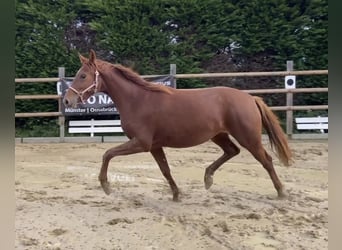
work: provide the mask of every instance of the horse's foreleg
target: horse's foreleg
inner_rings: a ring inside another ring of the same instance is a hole
[[[111,191],[110,185],[108,181],[107,174],[108,166],[109,162],[113,157],[123,155],[127,155],[142,152],[144,152],[149,151],[136,139],[134,138],[129,141],[118,146],[111,148],[104,153],[103,158],[102,165],[99,176],[98,178],[105,193],[108,195],[112,192]]]
[[[209,189],[213,183],[213,176],[215,171],[224,163],[236,155],[239,154],[240,150],[230,139],[227,133],[221,133],[212,138],[211,140],[221,148],[223,149],[224,153],[223,155],[206,168],[204,177],[205,189]]]
[[[170,169],[164,152],[162,148],[159,148],[151,150],[151,153],[154,158],[156,161],[162,173],[169,183],[171,189],[173,193],[173,201],[178,201],[178,199],[179,191],[177,186],[171,175]]]

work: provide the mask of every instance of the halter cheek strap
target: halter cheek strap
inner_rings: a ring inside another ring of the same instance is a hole
[[[97,69],[95,72],[95,79],[92,85],[91,85],[87,88],[82,91],[81,92],[70,86],[69,89],[71,90],[78,95],[80,99],[83,104],[85,103],[85,101],[83,97],[85,93],[89,91],[93,88],[94,88],[94,93],[93,93],[94,95],[97,91],[98,85],[98,79],[99,73]]]

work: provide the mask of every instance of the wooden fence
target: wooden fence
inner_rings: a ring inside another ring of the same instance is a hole
[[[328,110],[328,105],[311,105],[293,106],[292,101],[292,95],[295,93],[309,93],[328,92],[328,88],[301,88],[287,89],[258,89],[242,90],[251,94],[268,94],[283,93],[287,95],[287,102],[286,106],[271,106],[270,108],[275,111],[287,111],[286,132],[291,137],[293,133],[293,111],[298,110]],[[268,72],[243,72],[221,73],[184,74],[176,74],[175,65],[171,65],[170,72],[176,79],[195,78],[238,77],[251,77],[266,76],[311,75],[328,75],[328,70],[316,70],[298,71],[292,70]],[[60,137],[63,142],[64,135],[64,128],[65,118],[61,112],[62,96],[58,95],[15,95],[15,100],[27,100],[50,99],[58,100],[58,110],[55,112],[42,112],[20,113],[15,113],[15,118],[24,117],[58,117],[60,128]],[[57,82],[64,78],[64,68],[59,68],[59,77],[51,78],[16,78],[15,83],[25,84],[29,82],[34,83],[40,83]],[[163,75],[141,75],[145,78],[159,77]]]

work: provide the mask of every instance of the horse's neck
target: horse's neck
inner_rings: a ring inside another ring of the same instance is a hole
[[[106,92],[111,98],[121,113],[126,111],[128,109],[133,109],[140,106],[141,102],[148,93],[148,92],[141,87],[131,82],[123,77],[113,73],[111,73],[104,77],[105,83]]]

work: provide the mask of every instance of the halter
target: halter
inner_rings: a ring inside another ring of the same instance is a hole
[[[82,103],[84,104],[85,102],[84,97],[83,99],[84,94],[93,88],[94,88],[94,93],[93,93],[94,95],[97,91],[98,85],[98,79],[99,73],[97,69],[95,72],[95,79],[92,85],[91,85],[87,88],[80,92],[74,88],[70,86],[69,89],[71,90],[78,95]]]

